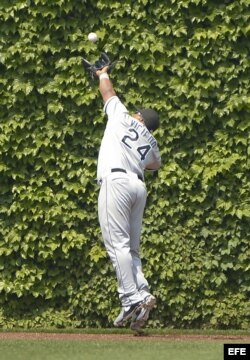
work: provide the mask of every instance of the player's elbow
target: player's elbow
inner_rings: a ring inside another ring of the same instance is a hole
[[[148,170],[152,170],[154,171],[159,169],[161,165],[161,159],[158,159],[152,163],[148,165],[146,169]]]

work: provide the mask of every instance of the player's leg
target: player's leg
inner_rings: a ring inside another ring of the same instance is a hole
[[[136,201],[133,205],[131,210],[130,229],[130,246],[133,264],[133,272],[136,283],[138,289],[141,293],[144,299],[149,293],[148,283],[143,273],[142,269],[142,265],[139,250],[140,252],[140,240],[142,224],[144,210],[146,202],[146,198],[147,194],[145,185],[141,181],[137,181],[135,185],[136,185],[136,189],[137,193]]]
[[[141,306],[133,316],[132,321],[130,326],[132,330],[134,330],[140,333],[145,324],[148,319],[150,312],[154,306],[156,302],[155,297],[149,292],[149,288],[148,283],[143,273],[139,250],[140,248],[140,239],[143,216],[146,200],[146,189],[144,184],[137,182],[137,200],[132,209],[131,214],[131,227],[130,231],[131,245],[131,251],[133,263],[133,268],[134,276],[136,280],[137,286],[144,300],[143,304]]]

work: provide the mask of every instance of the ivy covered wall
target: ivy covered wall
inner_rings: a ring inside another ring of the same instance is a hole
[[[122,2],[111,0],[88,1],[82,0],[2,0],[0,4],[0,317],[0,327],[101,327],[110,327],[121,306],[117,298],[115,276],[102,242],[97,216],[96,160],[105,122],[97,82],[92,82],[82,67],[81,58],[96,59],[100,50],[106,50],[112,58],[119,60],[111,75],[115,89],[128,108],[133,112],[133,105],[156,108],[161,114],[161,127],[156,134],[162,154],[163,165],[157,177],[146,173],[148,200],[143,226],[142,247],[144,271],[158,300],[158,306],[152,313],[148,326],[157,327],[244,328],[249,327],[249,221],[250,215],[249,192],[249,155],[250,151],[249,40],[249,0],[126,0]],[[96,31],[100,39],[96,46],[87,40],[87,33]]]

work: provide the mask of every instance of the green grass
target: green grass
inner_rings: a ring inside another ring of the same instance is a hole
[[[167,341],[145,340],[99,341],[83,341],[75,340],[71,341],[53,340],[0,340],[0,359],[3,360],[90,360],[134,360],[164,360],[168,359],[175,360],[223,360],[223,342],[213,341]]]
[[[229,335],[239,336],[244,335],[249,336],[250,332],[237,330],[222,331],[208,330],[204,331],[200,330],[179,330],[169,329],[155,330],[147,329],[148,334],[157,335],[184,335],[181,339],[173,339],[159,340],[155,338],[146,337],[140,338],[127,338],[120,340],[48,340],[29,340],[22,339],[18,340],[8,339],[0,340],[0,360],[93,360],[179,360],[223,360],[223,344],[230,342],[243,342],[238,340],[213,339],[205,340],[198,339],[194,340],[186,339],[184,336],[193,334],[217,336],[218,335],[231,336]],[[10,332],[35,332],[83,334],[131,334],[131,331],[127,329],[60,329],[32,329],[28,330],[20,329],[7,330]],[[1,328],[0,332],[7,331]]]

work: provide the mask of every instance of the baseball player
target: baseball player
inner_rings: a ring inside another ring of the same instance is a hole
[[[114,322],[114,326],[123,327],[129,319],[131,329],[140,331],[149,317],[149,313],[156,303],[156,299],[149,291],[149,286],[142,271],[142,266],[139,253],[140,237],[143,215],[147,194],[144,179],[144,170],[157,170],[162,164],[157,142],[152,133],[159,125],[159,116],[154,110],[150,109],[139,110],[131,116],[116,94],[108,75],[109,65],[95,72],[99,79],[99,88],[104,104],[104,111],[107,115],[108,119],[101,145],[98,158],[97,177],[100,187],[98,203],[98,215],[105,246],[116,272],[118,283],[118,292],[122,307],[121,311]]]

